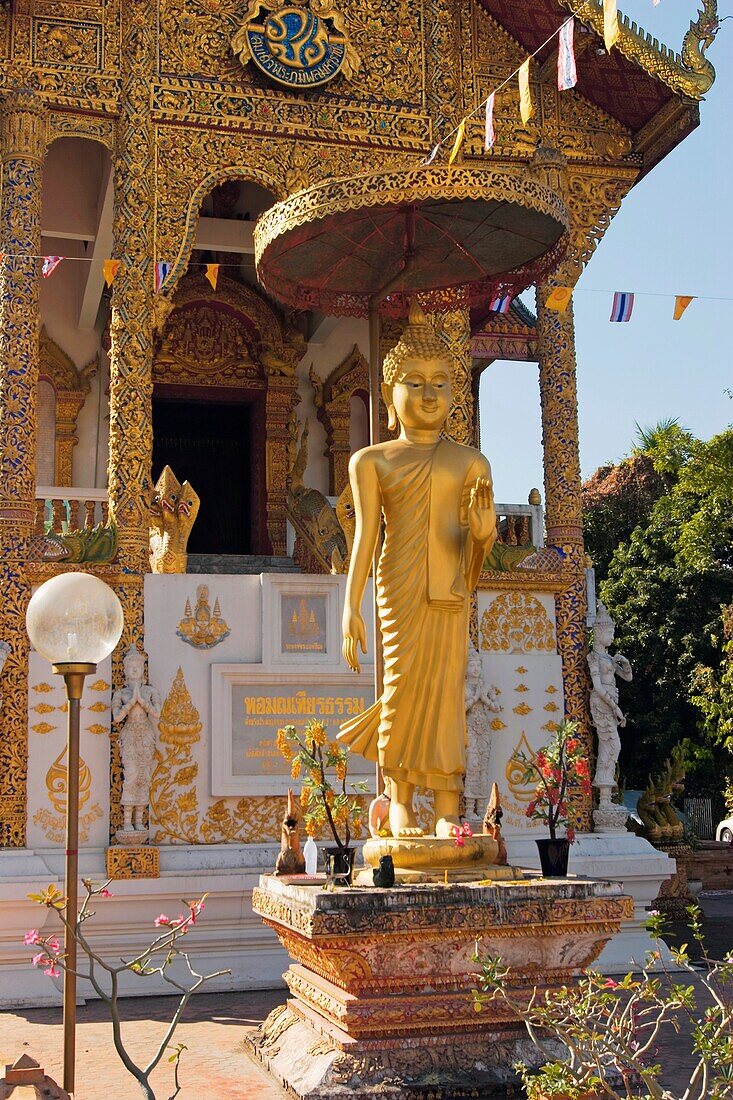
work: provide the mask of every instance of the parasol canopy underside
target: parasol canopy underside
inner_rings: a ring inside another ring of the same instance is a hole
[[[267,291],[283,302],[298,308],[318,309],[334,315],[367,315],[372,300],[388,291],[379,306],[385,315],[404,316],[414,295],[428,310],[479,304],[498,293],[516,294],[555,268],[566,246],[567,212],[557,194],[535,180],[470,169],[435,169],[356,177],[319,184],[280,203],[261,216],[255,230],[255,249],[258,277]]]

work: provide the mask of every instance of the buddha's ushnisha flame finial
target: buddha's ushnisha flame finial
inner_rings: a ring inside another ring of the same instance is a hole
[[[432,325],[423,312],[418,302],[414,299],[410,307],[409,320],[398,342],[385,357],[382,368],[384,384],[391,386],[397,379],[403,362],[409,359],[444,359],[450,363],[450,354],[446,344],[440,339]]]

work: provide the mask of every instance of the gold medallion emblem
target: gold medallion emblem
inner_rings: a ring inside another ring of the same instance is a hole
[[[251,60],[265,75],[283,86],[304,88],[321,86],[341,73],[349,79],[358,69],[360,61],[346,34],[344,19],[329,0],[291,0],[279,5],[268,0],[251,0],[246,19],[231,41],[233,51],[244,65]]]

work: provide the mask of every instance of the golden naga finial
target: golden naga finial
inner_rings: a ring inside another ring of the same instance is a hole
[[[717,0],[703,0],[703,7],[698,10],[698,20],[690,22],[690,28],[684,37],[681,53],[682,62],[688,71],[688,78],[695,84],[695,92],[699,97],[710,89],[715,79],[715,70],[704,54],[714,40],[720,25],[717,10]]]

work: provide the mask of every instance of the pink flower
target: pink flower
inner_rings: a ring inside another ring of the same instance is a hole
[[[52,953],[57,955],[61,949],[59,941],[55,938],[52,938],[47,941],[46,946],[48,951]]]
[[[618,987],[619,983],[610,978],[606,980],[603,986],[605,988],[614,989]]]
[[[44,974],[50,977],[54,978],[59,976],[60,972],[53,960],[50,965],[44,970]]]
[[[473,837],[473,830],[468,822],[464,822],[461,828],[461,831],[464,837]]]
[[[113,893],[105,887],[98,891],[98,896],[106,898],[108,897],[112,897]]]
[[[179,913],[178,915],[173,923],[175,931],[181,934],[186,934],[188,930],[188,924],[191,918]]]
[[[457,847],[462,847],[465,845],[465,841],[461,826],[457,826],[453,825],[451,831],[451,835],[453,836],[455,843]]]
[[[24,945],[35,945],[41,942],[41,938],[37,930],[33,929],[26,932],[23,938]]]
[[[162,913],[154,920],[154,927],[170,926],[171,922],[170,918],[166,914]]]
[[[47,953],[43,951],[33,957],[32,962],[33,966],[43,966],[54,965],[54,960],[49,957]]]
[[[455,843],[457,847],[461,847],[465,846],[465,840],[463,836],[459,834],[455,838]]]

